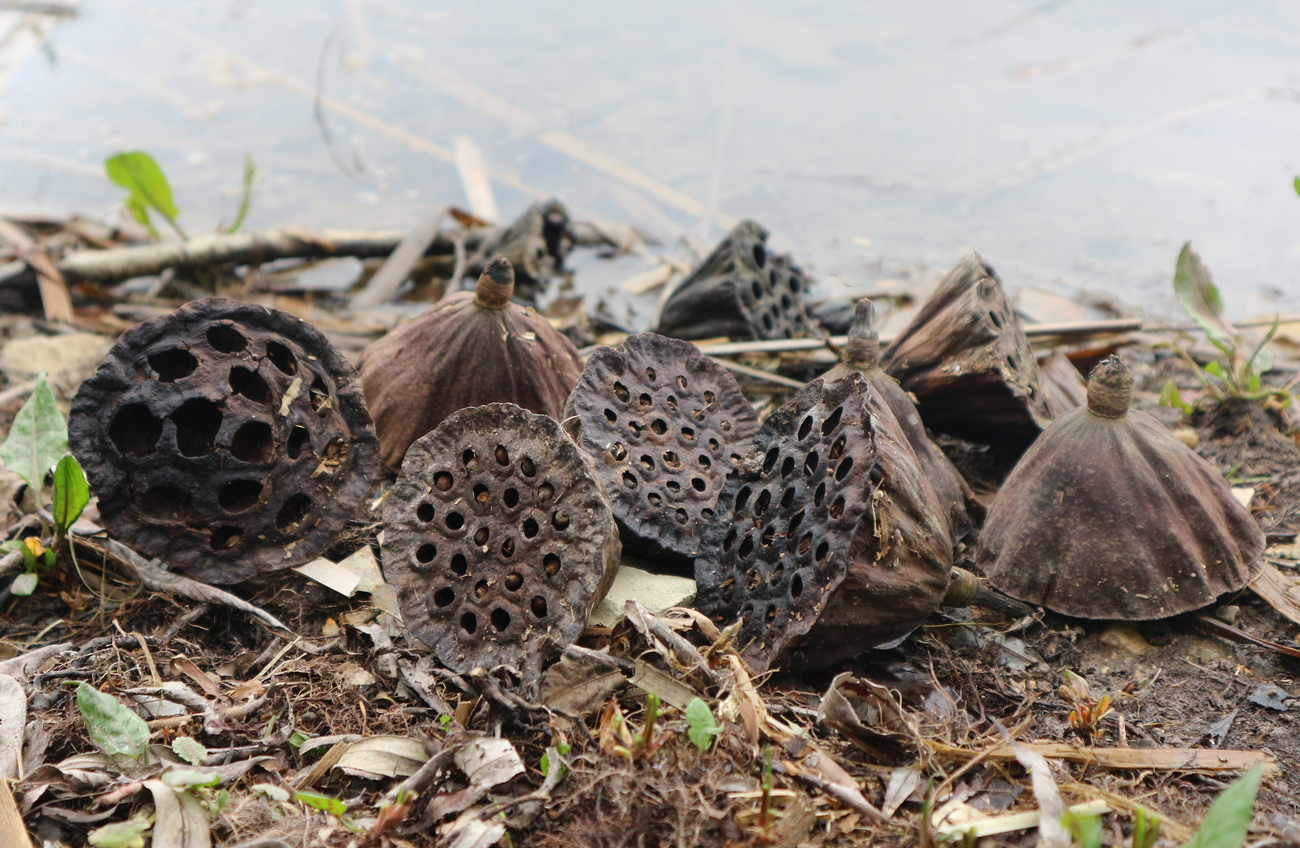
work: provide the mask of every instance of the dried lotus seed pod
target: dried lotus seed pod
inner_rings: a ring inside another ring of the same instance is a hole
[[[758,670],[788,663],[807,668],[827,665],[906,635],[939,606],[948,588],[952,563],[952,542],[936,497],[889,408],[860,374],[854,373],[832,383],[814,380],[763,424],[753,444],[762,469],[732,472],[717,503],[718,521],[706,531],[696,569],[699,609],[720,620],[744,620],[735,641],[748,661]]]
[[[591,456],[606,488],[623,535],[625,549],[673,570],[689,570],[698,552],[701,532],[716,518],[714,507],[721,486],[742,451],[747,451],[758,426],[756,416],[731,375],[688,342],[648,333],[629,336],[618,349],[595,349],[566,405],[565,420],[579,445]]]
[[[1148,413],[1130,409],[1133,381],[1125,362],[1112,355],[1095,368],[1088,384],[1088,406],[1067,414],[1051,425],[1024,455],[991,504],[977,551],[977,563],[994,587],[1018,599],[1080,618],[1138,620],[1160,619],[1208,605],[1222,594],[1244,587],[1258,570],[1265,537],[1254,520],[1233,496],[1222,475]]]
[[[583,366],[575,346],[535,310],[509,302],[514,289],[514,274],[509,262],[499,256],[488,263],[473,292],[459,292],[442,300],[366,348],[359,367],[367,402],[375,422],[384,467],[397,470],[409,445],[458,409],[496,402],[513,403],[534,412],[558,418]]]
[[[1071,407],[1055,400],[1045,384],[1018,316],[1012,308],[993,269],[976,254],[968,254],[948,273],[933,295],[884,353],[884,369],[916,397],[925,424],[935,431],[986,444],[1028,444],[1056,417]]]
[[[377,443],[354,370],[316,328],[286,313],[251,304],[211,297],[142,323],[123,334],[94,375],[80,386],[69,417],[69,441],[99,499],[100,514],[106,526],[133,548],[195,578],[212,583],[232,583],[309,560],[328,548],[371,490],[377,462]]]
[[[685,339],[701,339],[724,336],[740,339],[773,339],[802,337],[814,332],[817,325],[807,311],[803,298],[810,284],[803,272],[784,257],[772,254],[766,246],[768,231],[754,221],[741,221],[690,276],[671,294],[663,305],[655,333]]]
[[[894,378],[887,374],[880,365],[880,345],[874,325],[874,309],[870,298],[861,298],[856,305],[854,321],[849,331],[844,360],[824,375],[824,381],[831,382],[855,372],[860,373],[897,419],[901,432],[912,448],[946,515],[954,546],[971,533],[974,527],[968,506],[975,503],[969,486],[951,461],[929,437],[915,404]]]
[[[519,671],[527,688],[536,687],[544,661],[578,639],[590,612],[608,590],[616,572],[621,546],[605,493],[589,461],[554,420],[510,404],[491,404],[458,411],[412,445],[384,507],[383,571],[395,587],[407,629],[428,646],[445,666],[460,673],[506,665]]]

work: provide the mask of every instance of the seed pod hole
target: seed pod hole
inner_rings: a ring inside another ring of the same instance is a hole
[[[137,457],[146,456],[155,450],[163,425],[163,421],[154,416],[147,405],[142,403],[124,404],[113,419],[109,429],[109,438],[120,452]]]
[[[432,503],[424,502],[417,507],[417,516],[420,521],[427,523],[434,521],[436,510]]]
[[[215,440],[222,423],[222,412],[214,402],[206,398],[194,398],[183,403],[171,416],[176,432],[176,442],[179,453],[184,456],[195,457],[203,456],[215,450]]]
[[[241,353],[248,347],[248,339],[230,324],[221,323],[211,326],[207,333],[208,342],[214,350],[229,354]]]
[[[520,498],[518,490],[511,486],[504,491],[502,501],[507,508],[512,509],[519,505]]]
[[[229,382],[232,393],[241,395],[259,404],[270,404],[272,400],[272,393],[269,385],[259,374],[242,366],[237,366],[231,369]]]
[[[427,564],[431,563],[436,559],[437,553],[437,549],[435,545],[431,544],[426,544],[419,547],[416,552],[416,560],[422,564]]]
[[[148,490],[138,498],[138,505],[141,511],[152,517],[166,521],[182,522],[188,520],[193,512],[190,494],[170,486],[159,486]]]
[[[155,373],[159,381],[171,383],[189,377],[198,367],[198,360],[190,351],[178,348],[172,348],[152,354],[148,357],[148,363]]]
[[[457,576],[465,576],[468,572],[468,560],[463,554],[457,553],[450,559],[450,568]]]
[[[250,421],[240,426],[231,439],[230,452],[235,458],[247,463],[264,463],[273,459],[275,452],[273,432],[269,424],[259,421]]]
[[[267,356],[275,367],[284,374],[290,376],[296,375],[298,368],[296,359],[291,351],[285,345],[278,342],[273,341],[267,343],[266,348]]]
[[[286,500],[277,514],[275,524],[277,529],[285,533],[293,531],[306,521],[310,514],[313,504],[311,498],[303,493],[298,493],[291,496]]]
[[[488,488],[485,484],[480,483],[474,485],[473,492],[475,501],[481,504],[486,504],[490,497],[490,492]]]
[[[304,448],[309,445],[310,433],[307,428],[301,425],[295,425],[291,431],[286,444],[286,450],[287,456],[291,459],[297,459],[301,454]]]
[[[450,530],[455,531],[459,530],[464,526],[465,522],[464,516],[459,512],[453,511],[448,513],[444,520],[446,527]]]

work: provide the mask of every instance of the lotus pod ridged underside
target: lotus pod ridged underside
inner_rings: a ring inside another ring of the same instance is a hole
[[[618,349],[600,348],[593,352],[565,408],[565,420],[581,446],[591,456],[611,498],[614,513],[623,532],[625,549],[669,568],[690,568],[698,552],[701,533],[716,517],[714,506],[723,482],[741,451],[747,451],[758,428],[757,418],[730,373],[702,354],[689,342],[648,333],[629,336]]]
[[[1233,496],[1222,475],[1149,414],[1128,408],[1133,384],[1126,365],[1114,356],[1097,366],[1089,384],[1089,406],[1069,413],[1050,426],[1020,460],[990,507],[976,560],[994,586],[1014,597],[1071,616],[1094,619],[1152,620],[1204,607],[1223,594],[1243,588],[1258,570],[1265,539],[1256,522]]]
[[[449,668],[461,673],[504,665],[518,670],[529,688],[536,686],[543,662],[577,640],[591,611],[612,584],[621,550],[617,529],[602,486],[589,461],[554,420],[509,404],[491,404],[458,411],[412,445],[384,507],[383,567],[386,579],[395,587],[406,626]]]
[[[381,459],[386,468],[397,470],[409,445],[458,409],[495,402],[512,403],[537,413],[557,418],[583,367],[574,344],[535,311],[509,301],[515,282],[508,261],[498,258],[489,263],[474,292],[452,294],[369,346],[362,357],[360,371],[366,398],[381,445]]]
[[[190,302],[173,313],[146,321],[125,332],[73,398],[68,439],[96,494],[103,523],[132,548],[207,583],[233,583],[310,560],[331,545],[371,490],[377,463],[377,443],[354,369],[316,328],[284,312],[220,297]]]
[[[889,408],[858,373],[833,382],[813,381],[763,424],[754,442],[756,468],[734,472],[727,480],[717,505],[719,521],[706,532],[696,567],[700,609],[719,620],[743,619],[736,641],[749,662],[759,670],[775,665],[824,666],[906,635],[938,606],[950,581],[952,547],[947,525],[934,493]]]

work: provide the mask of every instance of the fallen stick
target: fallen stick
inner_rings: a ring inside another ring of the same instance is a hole
[[[409,234],[402,230],[312,230],[286,228],[262,234],[239,233],[198,237],[185,242],[167,242],[97,250],[87,249],[65,255],[54,267],[71,282],[93,281],[103,283],[135,277],[156,275],[169,268],[189,268],[223,264],[257,264],[280,259],[349,256],[363,258],[389,256]],[[425,252],[426,256],[455,256],[457,236],[463,238],[465,250],[474,251],[499,228],[477,227],[458,232],[436,234]],[[615,240],[621,235],[615,227],[598,223],[572,222],[569,229],[575,244],[586,247],[622,246]],[[15,261],[0,267],[0,285],[29,285],[34,281],[27,269]]]
[[[1139,770],[1150,769],[1205,774],[1227,771],[1243,771],[1257,764],[1263,764],[1265,777],[1277,776],[1280,772],[1274,757],[1263,751],[1189,748],[1091,748],[1064,743],[1042,742],[1018,743],[1048,758],[1120,770]],[[1012,760],[1016,757],[1009,744],[1000,744],[991,749],[974,750],[931,741],[930,748],[940,755],[964,758],[979,755],[998,760]]]
[[[701,352],[711,356],[733,355],[747,353],[775,353],[814,350],[824,348],[827,342],[839,348],[847,344],[847,336],[831,336],[825,340],[813,338],[797,339],[782,339],[738,342],[708,343],[698,345]],[[1023,328],[1028,337],[1073,337],[1130,332],[1144,329],[1144,322],[1139,319],[1110,319],[1108,320],[1068,323],[1028,324]],[[886,345],[893,341],[893,337],[881,335],[880,343]]]
[[[975,839],[1035,828],[1039,825],[1042,811],[1034,810],[1026,812],[1009,814],[961,823],[940,825],[934,828],[935,832],[943,836],[960,837],[969,834]],[[1098,815],[1110,812],[1111,808],[1105,801],[1095,800],[1069,806],[1067,810],[1077,816]]]

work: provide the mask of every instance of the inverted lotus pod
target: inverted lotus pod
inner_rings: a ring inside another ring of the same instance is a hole
[[[894,378],[887,374],[880,365],[880,343],[874,324],[874,308],[870,299],[862,298],[856,304],[854,321],[849,330],[843,361],[828,372],[823,379],[830,382],[856,372],[861,374],[897,419],[901,432],[911,446],[945,513],[954,545],[972,532],[973,526],[968,507],[974,497],[964,478],[944,453],[929,437],[915,404]]]
[[[68,440],[99,499],[100,515],[106,526],[133,548],[207,583],[231,583],[313,559],[331,544],[371,490],[377,463],[378,446],[354,369],[317,329],[295,317],[261,306],[212,297],[191,303],[173,313],[141,323],[121,336],[93,377],[83,383],[72,403]]]
[[[387,581],[395,586],[405,625],[449,668],[460,673],[504,665],[519,670],[528,688],[536,687],[544,661],[578,639],[592,608],[603,598],[614,578],[621,550],[617,529],[602,486],[590,462],[554,420],[509,404],[491,404],[458,411],[412,445],[384,507],[383,569]]]
[[[740,222],[700,266],[671,294],[663,305],[656,333],[683,339],[701,339],[723,336],[739,339],[773,339],[802,337],[811,334],[817,326],[806,309],[804,297],[810,285],[803,272],[784,257],[771,254],[766,245],[768,231],[754,221]]]
[[[718,520],[705,533],[696,567],[699,609],[721,621],[743,619],[736,641],[748,661],[760,671],[774,665],[823,666],[905,636],[939,606],[949,585],[953,550],[946,521],[933,490],[887,404],[860,374],[854,373],[834,382],[813,381],[763,423],[754,441],[755,468],[740,468],[728,478],[717,503]]]
[[[1258,570],[1265,537],[1254,520],[1233,496],[1222,475],[1147,413],[1130,409],[1133,381],[1128,367],[1114,355],[1096,366],[1088,384],[1088,407],[1066,414],[1045,431],[1021,459],[990,506],[977,553],[977,563],[995,587],[1017,599],[1080,618],[1139,620],[1158,619],[1203,607],[1225,593],[1243,588]]]
[[[367,403],[375,422],[384,466],[396,471],[410,444],[432,430],[456,409],[506,401],[537,413],[557,417],[583,368],[575,346],[533,309],[509,302],[515,280],[509,262],[499,257],[490,262],[479,279],[475,291],[452,294],[369,346],[362,355],[360,373]]]
[[[741,453],[748,450],[758,427],[756,416],[730,373],[685,341],[648,333],[629,336],[618,349],[598,348],[590,355],[578,384],[567,401],[564,418],[581,447],[592,457],[606,487],[627,549],[671,569],[692,569],[702,530],[715,520],[714,506],[723,482]]]
[[[1070,408],[1054,400],[1039,371],[1029,341],[994,272],[977,254],[965,256],[947,275],[932,296],[885,352],[882,360],[886,371],[916,397],[923,419],[932,430],[987,444],[1028,444],[1057,416]]]

